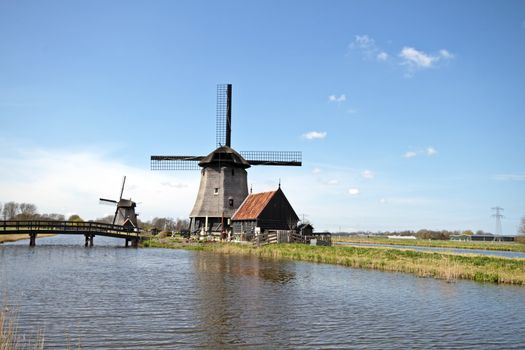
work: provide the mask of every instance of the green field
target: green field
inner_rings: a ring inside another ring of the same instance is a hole
[[[525,252],[525,244],[505,242],[498,242],[456,241],[434,240],[417,239],[413,240],[389,239],[385,237],[372,237],[350,236],[339,236],[335,235],[331,237],[333,242],[357,243],[370,244],[383,244],[407,246],[441,247],[446,248],[471,249],[507,251],[520,252]]]
[[[263,258],[298,260],[312,262],[334,264],[358,268],[374,269],[385,271],[410,273],[422,277],[430,277],[452,281],[456,279],[465,279],[484,282],[525,285],[525,259],[519,259],[474,255],[462,255],[446,253],[424,252],[374,247],[333,246],[329,247],[313,246],[298,244],[277,244],[267,245],[259,248],[245,244],[223,243],[196,243],[169,238],[159,239],[155,238],[149,241],[143,242],[145,247],[184,249],[206,251],[224,254],[256,256]]]

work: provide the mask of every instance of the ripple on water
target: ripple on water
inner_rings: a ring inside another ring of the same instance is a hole
[[[0,279],[2,296],[7,295],[9,302],[17,307],[21,333],[30,333],[45,327],[46,348],[62,348],[68,343],[88,348],[169,349],[179,347],[219,348],[223,347],[284,348],[365,348],[372,349],[399,348],[521,348],[524,337],[525,293],[523,288],[465,282],[449,283],[402,274],[363,270],[327,265],[220,255],[207,253],[156,249],[121,249],[119,241],[96,238],[95,243],[110,245],[86,249],[75,240],[56,245],[61,239],[54,237],[50,244],[40,244],[33,250],[24,244],[0,246]]]

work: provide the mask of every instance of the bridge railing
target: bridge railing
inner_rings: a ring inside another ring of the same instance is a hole
[[[7,220],[5,221],[0,221],[0,233],[36,233],[44,231],[47,232],[51,231],[59,233],[104,233],[108,234],[136,236],[140,234],[140,229],[136,228],[131,228],[119,225],[94,222],[52,221],[54,220]]]

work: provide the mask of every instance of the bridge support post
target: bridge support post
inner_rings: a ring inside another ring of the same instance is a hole
[[[35,233],[30,233],[29,236],[30,240],[29,238],[29,246],[34,247],[32,246],[36,246],[36,238],[37,234]]]
[[[127,248],[129,244],[129,240],[127,237],[125,240],[125,247]]]
[[[132,242],[132,247],[134,248],[138,248],[139,239],[137,238],[135,239],[133,239]]]
[[[93,247],[93,241],[94,235],[92,234],[85,234],[85,247]]]

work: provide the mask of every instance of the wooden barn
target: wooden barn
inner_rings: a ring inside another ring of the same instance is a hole
[[[311,224],[307,223],[301,223],[297,228],[297,232],[302,236],[312,236],[313,234],[313,227]]]
[[[233,236],[245,240],[251,240],[256,234],[260,234],[272,230],[295,230],[299,219],[293,208],[287,199],[280,187],[276,191],[257,193],[248,195],[232,217],[231,223]]]

